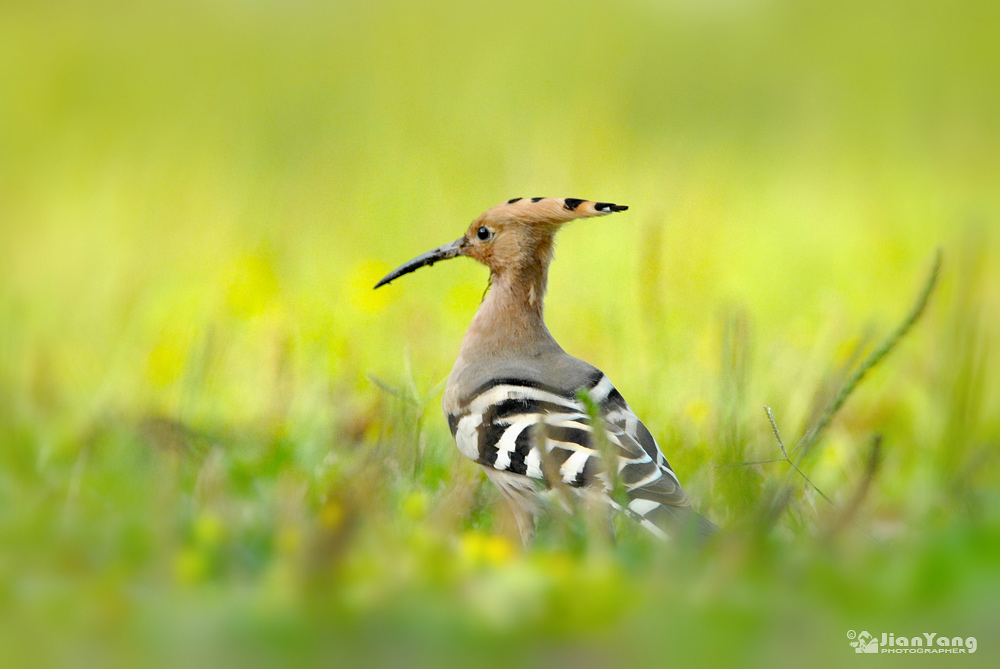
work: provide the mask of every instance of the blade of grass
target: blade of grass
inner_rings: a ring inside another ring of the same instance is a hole
[[[932,268],[917,299],[908,314],[895,330],[874,350],[868,355],[847,379],[816,422],[811,426],[791,450],[791,454],[798,452],[796,461],[801,462],[806,458],[822,436],[834,417],[867,374],[876,367],[910,330],[923,313],[938,280],[942,261],[942,253],[938,248]]]

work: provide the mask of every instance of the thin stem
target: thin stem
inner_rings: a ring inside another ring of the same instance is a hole
[[[770,407],[764,406],[765,411],[781,451],[784,460],[825,500],[832,505],[834,504],[832,499],[823,492],[798,466],[790,457],[781,437],[779,429],[777,425]]]

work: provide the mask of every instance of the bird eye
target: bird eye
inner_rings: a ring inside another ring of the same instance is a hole
[[[477,230],[477,235],[478,239],[484,241],[488,239],[491,235],[491,233],[487,227],[482,226]]]

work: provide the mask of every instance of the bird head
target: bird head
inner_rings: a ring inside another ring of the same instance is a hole
[[[547,265],[551,257],[553,237],[562,225],[574,219],[598,216],[626,210],[628,206],[570,198],[513,198],[486,211],[473,221],[464,235],[455,241],[432,250],[413,259],[391,272],[376,284],[375,289],[401,276],[439,261],[461,256],[468,256],[489,267],[493,275],[501,275],[508,271],[536,264]]]

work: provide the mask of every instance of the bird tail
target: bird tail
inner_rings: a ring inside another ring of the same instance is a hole
[[[687,542],[701,543],[715,536],[719,530],[717,526],[705,517],[690,507],[681,507],[666,505],[660,505],[664,512],[658,515],[658,527],[672,538]]]
[[[629,505],[626,509],[627,514],[633,518],[645,529],[657,537],[686,543],[703,544],[718,533],[719,529],[715,524],[687,505],[678,505],[661,502],[647,508],[638,509],[634,503]]]

